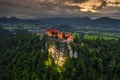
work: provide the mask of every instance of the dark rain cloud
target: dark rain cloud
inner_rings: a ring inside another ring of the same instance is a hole
[[[89,0],[75,0],[72,2],[78,3],[82,3],[87,1]]]

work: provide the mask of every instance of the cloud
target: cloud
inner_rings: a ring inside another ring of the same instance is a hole
[[[97,10],[103,9],[105,7],[109,6],[116,7],[120,7],[120,1],[118,0],[75,0],[73,1],[69,1],[65,2],[65,5],[68,6],[74,6],[72,7],[76,6],[79,7],[80,11],[87,11],[85,12],[89,11],[93,12],[97,12]],[[80,2],[79,3],[79,1],[80,1]]]
[[[82,3],[87,1],[89,0],[75,0],[72,2],[78,3]]]
[[[105,15],[106,17],[107,13],[110,17],[114,15],[115,15],[120,12],[120,1],[118,0],[0,0],[0,16],[8,16],[8,17],[12,16],[16,16],[22,18],[30,18],[47,17],[64,16],[64,17],[68,16],[66,17],[77,16],[82,17],[86,16],[91,17],[95,15],[98,16],[96,15],[101,16],[99,15],[103,16]],[[118,17],[118,16],[119,15],[115,16]]]

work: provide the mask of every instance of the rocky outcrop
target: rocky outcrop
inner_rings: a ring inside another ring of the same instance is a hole
[[[62,52],[58,51],[54,45],[50,45],[50,48],[48,48],[49,55],[52,57],[56,65],[60,66],[61,68],[64,64],[66,59],[66,55]]]

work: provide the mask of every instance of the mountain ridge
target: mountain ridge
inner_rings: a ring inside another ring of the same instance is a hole
[[[86,26],[84,25],[90,26],[94,26],[92,27],[96,26],[101,27],[105,27],[107,25],[108,28],[109,26],[112,27],[120,27],[120,19],[115,19],[107,17],[103,17],[96,19],[92,19],[88,17],[82,17],[84,18],[78,17],[58,17],[46,18],[32,19],[20,19],[16,17],[12,17],[8,18],[4,17],[0,17],[0,23],[4,22],[5,23],[30,23],[37,24],[35,23],[39,24],[43,24],[41,23],[45,24],[49,24],[57,26],[62,25],[81,25]]]
[[[18,18],[14,16],[7,18],[9,17],[3,17],[5,16],[1,17],[0,16],[0,20],[35,20],[48,19],[79,19],[92,20],[98,20],[103,19],[116,20],[120,20],[120,19],[117,19],[108,17],[104,17],[93,19],[92,19],[89,17],[56,17],[44,18],[40,18],[36,19],[38,18],[34,19],[28,19]]]

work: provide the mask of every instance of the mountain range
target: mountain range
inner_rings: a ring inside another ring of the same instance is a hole
[[[46,18],[32,19],[21,19],[14,17],[7,18],[5,17],[0,17],[0,23],[4,23],[2,22],[7,23],[26,23],[41,24],[47,24],[58,25],[56,26],[61,25],[79,25],[86,26],[84,25],[89,26],[91,26],[96,27],[94,26],[101,27],[120,27],[120,20],[118,19],[113,19],[108,17],[104,17],[96,19],[92,19],[88,17],[79,18],[75,17],[68,18],[64,17],[60,17]]]

